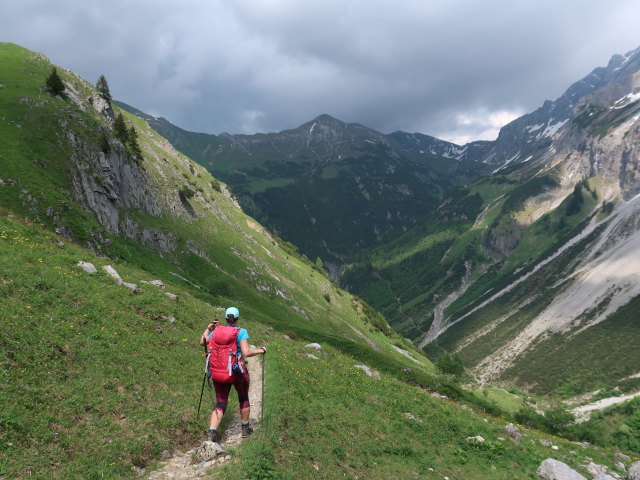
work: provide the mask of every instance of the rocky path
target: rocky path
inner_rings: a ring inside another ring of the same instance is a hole
[[[222,434],[223,438],[219,445],[206,442],[196,445],[191,449],[185,452],[175,452],[174,456],[162,463],[159,468],[148,475],[148,480],[176,480],[202,478],[207,478],[206,471],[213,467],[224,464],[232,458],[226,453],[227,448],[239,445],[242,441],[240,420],[237,410],[228,409],[226,413],[230,417]],[[263,385],[262,370],[262,357],[254,357],[248,361],[249,372],[251,380],[249,395],[251,407],[251,423],[254,428],[259,424],[262,413],[262,389]],[[208,461],[198,461],[200,448],[207,448],[210,456],[212,452],[216,454],[215,458]],[[207,429],[208,417],[211,412],[203,407],[204,413],[201,417],[203,426],[203,433]],[[235,395],[236,390],[232,389],[231,395]]]

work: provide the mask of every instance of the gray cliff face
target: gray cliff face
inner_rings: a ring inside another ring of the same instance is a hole
[[[149,178],[145,171],[127,157],[123,147],[118,141],[111,141],[111,151],[106,154],[100,151],[94,151],[74,134],[69,131],[68,138],[73,148],[72,158],[75,168],[73,175],[74,194],[80,204],[93,213],[100,224],[112,235],[121,235],[137,241],[148,248],[167,253],[176,250],[177,242],[175,235],[140,225],[135,221],[122,213],[122,209],[133,209],[143,214],[157,217],[162,214],[164,202],[151,186]],[[104,243],[104,239],[98,239],[98,243]],[[91,245],[95,249],[100,245]]]
[[[77,168],[74,174],[74,187],[77,198],[82,199],[84,204],[96,215],[100,223],[112,234],[120,234],[120,208],[132,208],[149,215],[159,216],[161,212],[160,202],[148,189],[149,182],[142,170],[128,159],[121,144],[114,144],[110,153],[96,152],[87,154],[87,149],[76,136],[70,133],[69,139],[75,150],[72,158]]]

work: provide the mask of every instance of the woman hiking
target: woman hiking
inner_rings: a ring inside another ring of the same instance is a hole
[[[218,443],[220,438],[217,431],[226,409],[231,387],[233,385],[238,395],[239,404],[242,427],[242,437],[248,437],[253,431],[249,422],[250,411],[249,394],[249,388],[250,380],[244,359],[257,355],[266,353],[266,347],[254,350],[249,347],[249,336],[247,330],[238,326],[239,310],[234,307],[228,307],[225,313],[227,326],[218,326],[216,322],[210,323],[204,331],[200,340],[200,345],[208,347],[210,367],[216,396],[216,404],[210,418],[209,440]],[[223,344],[228,345],[224,348],[219,348]]]

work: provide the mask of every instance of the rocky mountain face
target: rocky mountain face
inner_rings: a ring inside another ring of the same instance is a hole
[[[640,155],[640,49],[621,56],[614,56],[606,68],[599,68],[569,88],[563,96],[503,127],[497,140],[484,151],[479,160],[493,167],[493,174],[469,184],[461,196],[451,194],[434,212],[430,227],[423,226],[399,249],[381,249],[370,256],[372,262],[349,265],[343,278],[351,288],[385,312],[397,327],[435,354],[443,348],[460,354],[484,381],[509,381],[543,392],[573,393],[602,386],[631,388],[638,372],[640,353],[634,317],[640,302],[640,231]],[[472,221],[464,225],[453,221],[455,211],[463,211],[473,197],[481,197]],[[360,282],[357,277],[369,269],[369,282]],[[404,275],[419,286],[411,290],[410,282],[396,280]],[[426,268],[438,272],[424,281]],[[380,295],[385,281],[388,294]],[[424,269],[413,266],[421,260]],[[583,361],[588,348],[589,362]],[[450,232],[460,232],[458,239]]]

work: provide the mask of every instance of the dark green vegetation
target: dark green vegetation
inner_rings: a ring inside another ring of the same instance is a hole
[[[179,150],[202,165],[229,185],[246,211],[285,240],[292,243],[311,259],[320,258],[329,266],[342,263],[362,249],[390,241],[422,221],[440,202],[446,189],[475,177],[487,167],[477,163],[446,158],[402,143],[393,135],[386,136],[357,124],[346,124],[327,115],[323,115],[295,129],[272,134],[244,135],[210,135],[185,131],[162,119],[157,119],[124,104],[117,104],[143,118]]]

